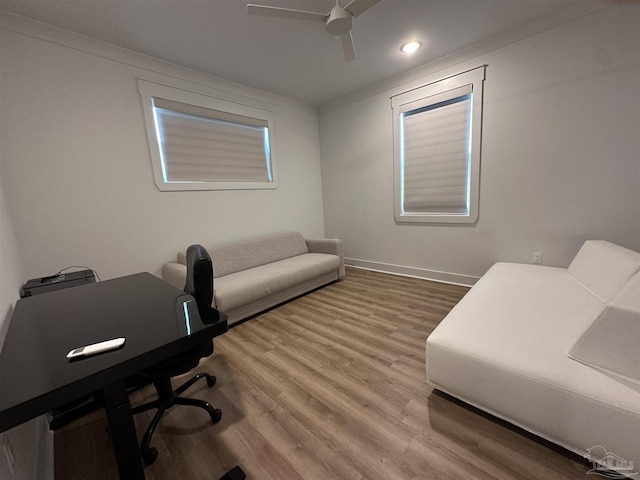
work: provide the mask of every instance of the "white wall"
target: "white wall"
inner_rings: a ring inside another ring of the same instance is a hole
[[[3,343],[8,325],[8,321],[11,316],[15,302],[19,297],[20,288],[23,282],[24,274],[24,270],[21,258],[19,253],[12,220],[8,209],[5,191],[3,177],[0,175],[0,272],[3,272],[0,276],[0,350]],[[0,116],[3,112],[0,109]]]
[[[352,263],[469,283],[486,271],[496,261],[531,262],[532,251],[544,252],[543,264],[566,267],[585,239],[605,239],[640,251],[640,61],[640,8],[615,6],[507,44],[508,35],[501,45],[469,49],[340,101],[320,109],[320,131],[326,234],[344,239],[345,253]],[[471,226],[395,225],[393,214],[393,170],[390,96],[428,81],[488,63],[485,97],[479,221]]]
[[[71,265],[86,265],[96,270],[103,279],[144,271],[159,275],[162,264],[192,243],[211,244],[273,231],[297,230],[310,237],[324,236],[317,111],[310,106],[194,72],[0,12],[0,272],[0,337],[2,341],[23,281],[50,274]],[[247,102],[275,112],[275,148],[279,182],[277,191],[160,192],[154,184],[141,103],[136,81],[138,76],[242,103]],[[40,418],[6,432],[15,458],[15,473],[11,475],[0,448],[0,478],[20,480],[53,478],[52,436]]]
[[[70,265],[86,265],[96,270],[103,279],[146,270],[159,275],[162,264],[192,243],[211,244],[273,231],[296,230],[313,237],[324,236],[317,111],[308,105],[217,79],[4,13],[2,18],[1,100],[4,113],[1,123],[2,172],[8,205],[14,219],[16,236],[25,259],[23,279],[51,274]],[[252,104],[275,112],[274,140],[279,181],[277,190],[244,191],[160,192],[154,184],[140,96],[137,91],[137,77],[179,85],[198,92]]]
[[[53,478],[52,472],[47,475],[47,469],[51,470],[53,458],[48,456],[50,436],[40,430],[41,420],[36,419],[0,434],[0,442],[3,446],[0,450],[0,479],[23,480],[31,480],[36,479],[38,470],[43,473],[40,479]],[[25,277],[25,273],[16,238],[12,219],[9,212],[3,183],[4,179],[0,174],[0,273],[0,336],[0,351],[1,351],[15,303],[19,296],[19,291]],[[13,474],[4,453],[4,445],[6,441],[9,445],[14,459]],[[0,108],[0,117],[4,114],[4,110]],[[38,449],[38,444],[42,449]]]

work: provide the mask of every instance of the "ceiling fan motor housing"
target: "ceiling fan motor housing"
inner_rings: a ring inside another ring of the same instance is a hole
[[[333,35],[342,35],[350,31],[353,27],[353,15],[349,12],[337,4],[331,11],[326,22],[326,28],[327,32]]]

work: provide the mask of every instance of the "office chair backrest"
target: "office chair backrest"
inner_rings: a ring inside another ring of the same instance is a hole
[[[213,302],[213,268],[212,261],[206,249],[198,244],[189,246],[186,256],[186,265],[187,269],[186,280],[184,291],[194,297],[199,308],[207,307],[211,307]]]

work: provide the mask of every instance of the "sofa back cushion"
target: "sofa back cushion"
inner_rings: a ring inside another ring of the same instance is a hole
[[[308,253],[308,248],[304,238],[299,232],[285,232],[270,235],[210,248],[208,250],[213,262],[214,276],[219,277],[302,254]],[[179,253],[178,258],[178,263],[185,263],[184,253]]]
[[[640,271],[640,254],[633,251],[606,241],[590,240],[586,241],[568,268],[568,272],[586,288],[603,302],[608,302],[627,282],[636,272]]]
[[[633,276],[620,292],[604,309],[598,317],[579,339],[569,352],[570,357],[581,362],[598,368],[631,381],[640,385],[640,323],[640,272]]]

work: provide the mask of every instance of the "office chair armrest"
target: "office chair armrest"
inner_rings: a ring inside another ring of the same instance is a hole
[[[186,265],[181,264],[176,262],[169,262],[163,265],[162,272],[163,280],[175,287],[181,290],[184,288],[186,279],[187,269]]]
[[[343,244],[341,239],[333,238],[335,239],[305,239],[310,253],[319,253],[332,254],[338,256],[340,260],[339,273],[339,280],[343,279],[345,275],[345,266],[344,259]]]

